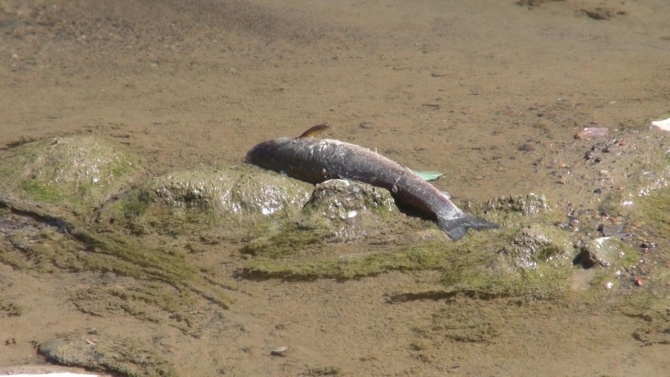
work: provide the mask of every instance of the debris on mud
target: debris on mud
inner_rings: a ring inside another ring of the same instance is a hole
[[[301,376],[309,377],[328,376],[339,376],[342,372],[342,368],[334,366],[323,366],[321,367],[309,367],[305,373],[300,375]]]
[[[629,14],[625,11],[621,10],[617,10],[607,7],[598,7],[589,9],[583,8],[579,11],[584,14],[591,19],[596,20],[608,20],[616,16],[623,16]]]
[[[608,132],[608,128],[602,127],[585,127],[577,133],[576,133],[574,137],[575,139],[579,139],[597,137],[602,137],[606,136]]]
[[[12,302],[8,302],[0,301],[0,317],[5,317],[3,316],[12,317],[16,317],[21,316],[22,312],[22,308],[16,304]]]
[[[284,346],[282,346],[272,350],[270,354],[273,356],[277,356],[284,357],[288,351],[288,347]]]
[[[566,1],[564,0],[519,0],[515,2],[517,3],[516,4],[520,6],[525,6],[529,8],[527,9],[533,9],[540,6],[542,4],[546,2],[550,2],[555,1],[553,2],[560,1]]]

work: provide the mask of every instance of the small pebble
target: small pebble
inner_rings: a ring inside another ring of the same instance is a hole
[[[528,143],[526,143],[519,146],[518,150],[520,151],[527,152],[531,152],[536,151],[536,148],[532,145]]]
[[[271,355],[276,356],[281,356],[281,357],[285,356],[286,352],[288,351],[288,347],[284,346],[276,348],[272,352],[271,350]]]

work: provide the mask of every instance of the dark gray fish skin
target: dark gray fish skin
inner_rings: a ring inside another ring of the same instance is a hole
[[[332,139],[302,138],[280,138],[260,143],[253,148],[246,154],[246,162],[268,169],[284,173],[292,177],[315,184],[332,179],[343,179],[356,180],[389,190],[399,203],[436,218],[439,226],[454,242],[463,237],[469,228],[478,229],[487,229],[498,228],[497,224],[469,215],[460,210],[446,195],[408,169],[389,159],[366,148]]]

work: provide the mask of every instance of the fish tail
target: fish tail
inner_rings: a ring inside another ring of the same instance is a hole
[[[442,231],[443,231],[454,241],[461,239],[467,232],[470,228],[478,230],[487,229],[495,229],[499,227],[498,224],[464,213],[463,213],[458,216],[450,218],[438,217],[438,225]]]

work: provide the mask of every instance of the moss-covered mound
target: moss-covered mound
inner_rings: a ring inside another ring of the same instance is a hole
[[[12,150],[13,155],[0,163],[0,193],[46,205],[56,205],[79,213],[84,214],[101,205],[111,197],[127,187],[142,174],[142,159],[119,143],[99,137],[91,136],[67,136],[27,143]]]
[[[150,179],[147,183],[136,189],[105,205],[100,212],[99,220],[104,223],[121,225],[137,234],[147,234],[152,233],[172,235],[200,233],[217,228],[222,231],[239,234],[241,228],[256,222],[271,221],[271,218],[286,217],[299,212],[310,196],[312,186],[279,174],[267,172],[248,166],[233,166],[225,168],[208,167],[172,172]]]

